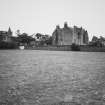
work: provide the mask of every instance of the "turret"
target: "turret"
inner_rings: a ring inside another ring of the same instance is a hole
[[[68,28],[68,25],[66,21],[64,24],[64,28]]]
[[[59,24],[58,26],[57,24],[56,29],[59,30],[60,28]]]
[[[10,27],[9,26],[8,32],[8,36],[12,36],[12,32]]]

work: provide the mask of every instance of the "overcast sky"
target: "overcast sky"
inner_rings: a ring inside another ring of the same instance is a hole
[[[45,34],[49,34],[51,35],[55,28],[59,23],[60,27],[63,27],[64,22],[67,21],[69,26],[74,27],[72,26],[77,25],[78,27],[82,27],[81,26],[87,30],[90,38],[94,35],[99,36],[104,36],[105,38],[105,0],[0,0],[0,30],[8,30],[9,25],[14,33],[18,29],[20,29],[21,32],[25,32],[29,34],[37,33],[37,32]]]

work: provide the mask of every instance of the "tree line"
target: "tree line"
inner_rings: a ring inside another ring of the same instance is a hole
[[[11,49],[18,48],[20,46],[25,46],[26,48],[30,47],[45,46],[52,45],[52,36],[48,35],[44,35],[40,33],[35,34],[31,35],[29,35],[26,33],[20,33],[20,30],[17,30],[16,32],[16,36],[11,36],[11,41],[7,42],[9,41],[2,41],[1,39],[3,38],[0,38],[0,45],[0,49]]]

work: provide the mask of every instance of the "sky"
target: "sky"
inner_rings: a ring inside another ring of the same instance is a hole
[[[72,27],[75,25],[79,26],[77,27],[81,27],[81,26],[87,30],[89,35],[90,40],[94,34],[96,36],[98,37],[101,36],[105,37],[105,0],[0,0],[0,30],[8,30],[9,25],[15,36],[16,30],[18,30],[19,29],[21,33],[25,32],[31,35],[34,33],[39,33],[52,35],[53,32],[56,27],[56,25],[60,25],[61,29],[64,25],[64,22],[67,22],[70,27]]]

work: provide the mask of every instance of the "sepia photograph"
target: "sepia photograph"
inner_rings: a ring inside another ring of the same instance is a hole
[[[105,105],[105,0],[0,0],[0,105]]]

